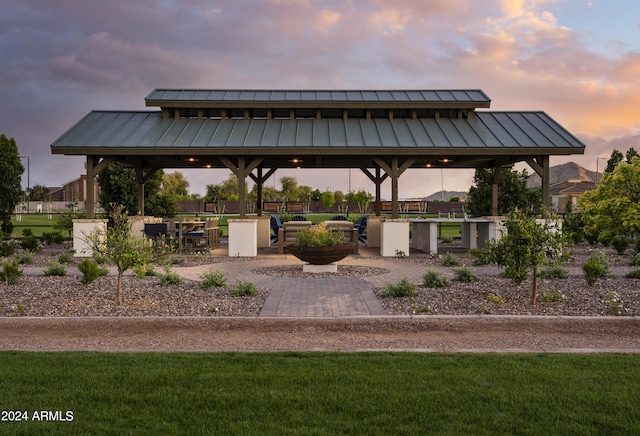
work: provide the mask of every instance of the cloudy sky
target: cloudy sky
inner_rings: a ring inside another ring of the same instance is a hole
[[[586,155],[551,159],[552,166],[572,160],[594,171],[598,157],[608,157],[613,149],[640,148],[640,2],[636,0],[250,0],[0,0],[0,132],[16,139],[21,155],[29,156],[30,184],[60,185],[79,176],[85,159],[51,155],[49,144],[91,110],[144,109],[144,97],[157,88],[421,89],[480,88],[492,99],[492,110],[543,110],[587,144]],[[425,196],[441,189],[468,191],[473,172],[465,171],[412,170],[400,179],[401,197]],[[294,170],[277,172],[274,179],[293,174],[300,183],[333,190],[362,189],[372,192],[374,187],[360,171]],[[185,173],[193,191],[204,195],[206,184],[217,183],[228,176],[227,170],[196,170]],[[383,195],[388,195],[388,186],[383,186]]]

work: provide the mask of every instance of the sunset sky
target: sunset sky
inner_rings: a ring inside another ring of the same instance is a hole
[[[157,88],[421,89],[482,89],[492,100],[491,110],[543,110],[588,145],[585,155],[551,159],[552,166],[572,160],[594,171],[598,157],[609,157],[614,147],[624,152],[632,146],[640,151],[640,2],[636,0],[341,0],[329,1],[295,0],[218,1],[206,0],[0,0],[0,133],[16,138],[20,154],[29,157],[31,185],[59,186],[78,177],[83,170],[83,158],[50,155],[50,144],[91,110],[144,110],[144,97]],[[446,190],[469,190],[473,171],[411,170],[400,178],[400,197],[421,197],[440,190],[442,182]],[[350,183],[347,170],[276,171],[275,178],[294,175],[302,185],[346,191]],[[204,194],[206,184],[221,182],[230,172],[221,169],[185,171],[193,192]],[[351,172],[351,188],[375,191],[372,183],[357,169]],[[383,186],[383,196],[389,196],[388,181]]]

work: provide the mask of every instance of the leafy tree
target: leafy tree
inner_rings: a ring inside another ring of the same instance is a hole
[[[340,204],[344,201],[345,201],[345,196],[343,192],[339,190],[336,190],[334,193],[334,198],[336,202]]]
[[[632,147],[628,149],[626,153],[626,163],[631,164],[634,159],[635,158],[640,157],[640,154]]]
[[[167,245],[156,241],[152,242],[143,237],[134,235],[131,230],[131,224],[127,217],[127,213],[122,205],[114,205],[111,211],[112,223],[108,226],[106,234],[94,233],[87,236],[87,243],[93,250],[94,256],[99,256],[112,262],[118,270],[117,282],[116,299],[118,305],[122,305],[122,277],[127,270],[134,268],[142,268],[149,263],[162,260],[169,256],[171,251]]]
[[[505,215],[517,209],[527,210],[534,209],[539,209],[541,206],[541,190],[532,191],[527,184],[529,176],[525,168],[520,172],[505,168],[500,173],[498,179],[498,215]],[[467,198],[467,209],[473,216],[482,216],[491,214],[492,185],[477,169],[474,176],[474,184],[476,185],[471,187]]]
[[[227,178],[221,183],[214,185],[207,185],[207,192],[203,200],[207,201],[216,202],[226,200],[239,200],[239,186],[237,176],[232,172],[230,172]],[[245,183],[245,195],[248,195],[248,188]]]
[[[566,256],[565,249],[566,244],[562,233],[550,225],[548,220],[541,224],[532,217],[528,216],[518,209],[507,215],[506,223],[507,233],[499,241],[491,245],[490,250],[492,256],[498,265],[505,267],[505,275],[512,279],[517,286],[527,279],[529,270],[532,272],[533,281],[531,299],[531,304],[535,305],[536,301],[540,268],[548,261],[560,261]]]
[[[49,188],[39,184],[37,184],[27,190],[28,196],[31,201],[43,201],[47,200],[47,198],[50,192]]]
[[[607,165],[604,171],[605,173],[609,173],[613,172],[613,171],[617,165],[623,161],[624,157],[624,156],[619,150],[615,149],[614,149],[609,160],[607,161]]]
[[[354,191],[347,193],[347,200],[357,202],[359,208],[359,212],[362,213],[366,211],[370,203],[374,198],[372,194],[362,189],[355,192]]]
[[[296,177],[282,177],[280,180],[281,188],[281,192],[282,198],[286,201],[297,201],[299,198],[299,190]]]
[[[7,138],[4,134],[0,134],[0,221],[1,225],[0,228],[5,234],[10,235],[14,226],[10,222],[11,215],[20,201],[22,196],[21,177],[24,171],[24,167],[21,163],[16,142],[14,138]]]
[[[189,195],[188,190],[190,183],[180,171],[168,174],[166,173],[162,175],[162,185],[161,194],[181,200],[186,200],[191,198]]]
[[[449,202],[455,202],[457,203],[461,201],[460,197],[458,196],[452,196],[449,200]]]
[[[328,189],[322,193],[321,197],[321,201],[325,209],[328,210],[332,206],[334,205],[336,201],[335,200],[334,193],[330,191]]]
[[[55,221],[53,225],[54,229],[59,230],[66,231],[69,237],[73,236],[72,235],[73,229],[73,219],[82,219],[86,217],[85,211],[78,211],[78,203],[79,202],[75,201],[66,205],[67,211],[57,216]]]
[[[311,196],[311,200],[314,201],[320,201],[321,199],[322,192],[318,189],[316,189],[312,191]]]
[[[634,158],[631,163],[621,163],[616,166],[612,173],[605,174],[602,181],[595,190],[588,191],[579,199],[579,203],[582,208],[585,231],[588,240],[609,243],[617,236],[633,235],[640,232],[640,158]]]
[[[111,204],[119,204],[123,206],[124,210],[131,215],[136,215],[138,207],[137,196],[137,182],[134,169],[121,167],[123,166],[118,163],[111,162],[98,176],[98,182],[101,188],[100,195],[100,203],[105,210],[109,210]],[[145,198],[145,214],[156,216],[174,216],[177,212],[177,203],[175,198],[165,195],[160,194],[160,190],[164,172],[158,169],[149,179],[145,184],[144,194]]]

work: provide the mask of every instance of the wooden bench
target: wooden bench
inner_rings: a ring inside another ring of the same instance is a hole
[[[287,202],[286,205],[286,210],[288,213],[305,212],[305,203],[303,202]]]
[[[277,213],[280,212],[280,203],[276,202],[263,202],[263,209],[262,207],[263,212]]]

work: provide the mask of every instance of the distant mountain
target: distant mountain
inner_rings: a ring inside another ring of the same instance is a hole
[[[444,201],[449,201],[453,197],[459,197],[462,201],[466,200],[467,194],[469,193],[462,191],[445,191],[443,196],[443,191],[438,191],[434,193],[429,196],[424,198],[424,200],[429,201],[441,201],[444,196]]]
[[[567,163],[550,167],[550,177],[549,184],[566,181],[573,180],[596,182],[596,172],[594,171],[588,170],[573,162]],[[528,186],[532,188],[539,187],[541,186],[541,177],[535,172],[528,178]],[[602,174],[600,173],[599,179]]]

